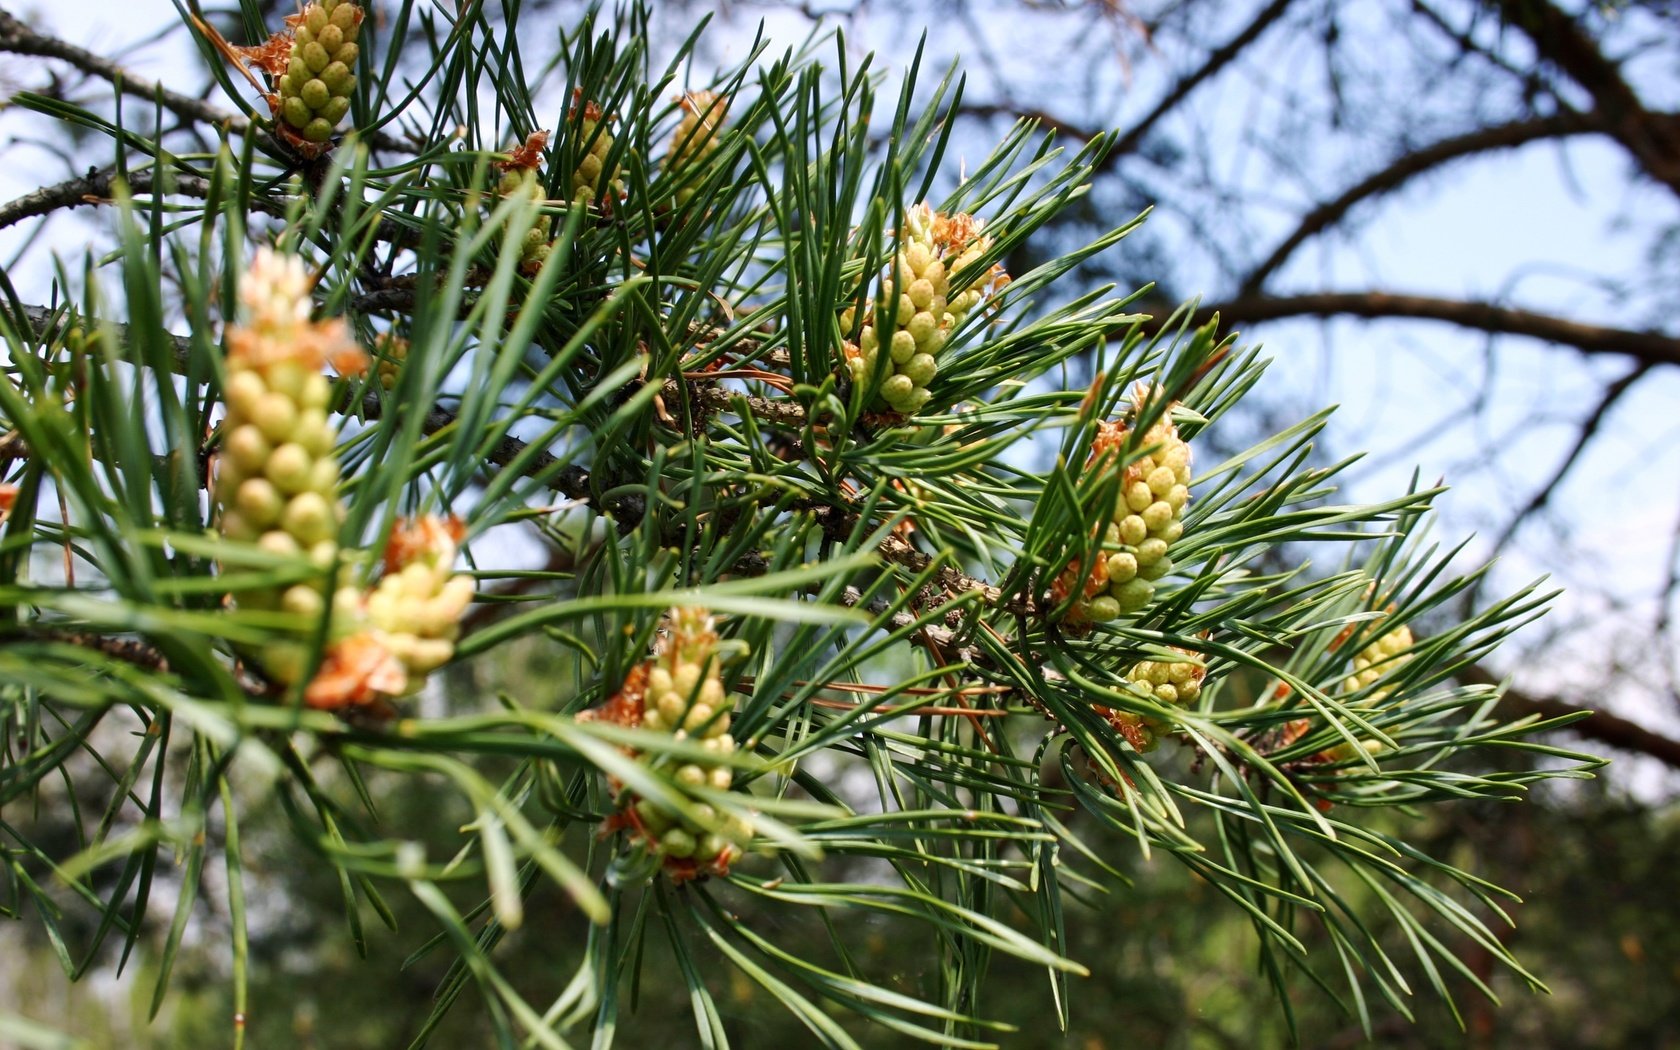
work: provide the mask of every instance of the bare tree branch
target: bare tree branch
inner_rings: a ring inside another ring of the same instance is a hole
[[[1564,112],[1554,116],[1521,120],[1506,124],[1482,128],[1409,151],[1303,216],[1298,226],[1243,281],[1238,294],[1245,297],[1256,294],[1271,275],[1287,261],[1302,244],[1340,222],[1352,208],[1366,200],[1394,191],[1415,177],[1459,159],[1495,151],[1515,148],[1540,140],[1604,131],[1604,127],[1590,117]]]
[[[1510,57],[1499,52],[1497,47],[1486,45],[1476,38],[1473,31],[1454,26],[1447,17],[1422,0],[1412,0],[1411,8],[1438,31],[1458,46],[1464,55],[1474,55],[1520,82],[1533,94],[1539,94],[1544,80],[1538,69],[1514,63]]]
[[[123,93],[149,101],[157,101],[165,108],[188,120],[227,127],[230,132],[243,136],[251,133],[251,123],[248,118],[216,107],[200,99],[172,91],[151,80],[135,75],[115,62],[57,38],[36,32],[3,8],[0,8],[0,51],[57,59],[66,62],[85,73],[101,78],[117,86]]]
[[[1498,554],[1527,519],[1547,505],[1558,486],[1578,461],[1584,450],[1598,432],[1610,411],[1633,386],[1648,373],[1650,366],[1642,362],[1626,375],[1609,385],[1597,404],[1581,423],[1575,443],[1550,477],[1538,487],[1528,503],[1510,518],[1493,544],[1494,557]]]
[[[1153,109],[1119,137],[1098,171],[1114,167],[1121,158],[1134,152],[1157,122],[1176,108],[1203,82],[1217,73],[1239,55],[1285,13],[1292,0],[1273,0],[1254,16],[1250,23],[1224,44],[1210,52],[1205,62],[1195,70],[1181,77]]]
[[[62,60],[84,73],[109,81],[125,94],[160,104],[166,109],[189,121],[225,127],[230,133],[242,136],[257,134],[268,151],[286,155],[292,152],[245,116],[216,107],[200,99],[173,91],[151,80],[135,75],[115,62],[57,38],[36,32],[5,9],[0,7],[0,51]],[[381,149],[405,151],[410,148],[402,141],[379,131],[363,137],[371,144]]]
[[[129,193],[139,195],[179,195],[208,200],[212,191],[212,182],[199,176],[173,171],[160,172],[155,168],[132,170],[121,176],[112,166],[101,169],[90,169],[86,174],[35,190],[0,206],[0,229],[65,208],[113,203],[116,186],[126,183]],[[392,219],[380,219],[374,235],[380,240],[405,247],[413,246],[416,239],[413,233]],[[282,218],[287,215],[287,198],[251,194],[250,207],[255,211]],[[334,213],[342,212],[342,204],[335,202]]]
[[[1345,316],[1373,319],[1403,319],[1434,320],[1488,333],[1526,336],[1572,347],[1588,354],[1606,353],[1626,355],[1649,365],[1680,365],[1680,338],[1659,331],[1622,329],[1582,323],[1550,315],[1483,302],[1369,291],[1311,293],[1291,296],[1245,296],[1199,307],[1192,322],[1200,325],[1217,314],[1228,328],[1288,318]]]
[[[210,196],[210,182],[200,177],[176,173],[166,173],[161,178],[155,169],[132,171],[122,178],[113,168],[90,170],[86,175],[43,187],[0,206],[0,230],[27,219],[46,215],[57,209],[110,203],[119,184],[125,183],[132,194],[150,194],[154,192],[175,193],[202,199]],[[284,215],[284,209],[259,196],[252,195],[251,207],[271,214]]]
[[[1588,717],[1567,727],[1566,731],[1593,741],[1654,758],[1675,769],[1680,769],[1680,740],[1655,732],[1627,719],[1602,711],[1591,711]],[[1535,714],[1546,719],[1578,715],[1588,709],[1558,698],[1537,695],[1507,688],[1501,702],[1505,713],[1519,717]],[[1458,677],[1468,684],[1497,685],[1503,680],[1476,664],[1458,671]]]
[[[1566,12],[1547,0],[1496,0],[1496,6],[1506,21],[1527,36],[1543,59],[1550,62],[1588,93],[1609,130],[1635,158],[1646,173],[1680,196],[1680,115],[1649,111],[1623,75],[1620,64],[1608,58],[1581,25],[1581,15]]]
[[[1060,135],[1087,142],[1096,136],[1096,132],[1063,120],[1043,109],[1024,107],[1008,103],[965,103],[956,110],[959,116],[982,118],[1004,116],[1019,120],[1029,120]]]

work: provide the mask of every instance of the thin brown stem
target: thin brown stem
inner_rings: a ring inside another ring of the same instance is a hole
[[[242,136],[257,135],[265,150],[281,156],[292,156],[292,151],[246,116],[222,109],[200,99],[174,91],[146,78],[138,76],[115,62],[58,38],[37,32],[0,7],[0,51],[61,60],[84,73],[108,81],[122,93],[157,104],[189,122],[223,127],[231,134]],[[412,147],[404,141],[381,132],[363,136],[374,148],[411,153]]]
[[[1283,296],[1243,296],[1199,307],[1192,322],[1199,325],[1218,315],[1227,328],[1290,318],[1347,316],[1368,319],[1408,319],[1440,321],[1468,329],[1497,334],[1525,336],[1564,345],[1589,354],[1609,353],[1629,356],[1650,365],[1680,365],[1680,339],[1661,331],[1623,329],[1583,323],[1545,314],[1483,302],[1371,291],[1325,292]]]
[[[1482,128],[1408,151],[1303,216],[1296,228],[1246,277],[1239,289],[1240,298],[1255,295],[1264,284],[1303,244],[1341,222],[1354,207],[1366,201],[1400,189],[1415,178],[1457,160],[1520,147],[1537,141],[1603,131],[1602,124],[1589,116],[1565,112],[1549,117],[1521,120],[1499,126]]]
[[[161,174],[151,169],[130,172],[124,177],[112,168],[91,170],[85,175],[32,191],[0,206],[0,229],[61,209],[112,204],[119,187],[124,185],[131,194],[149,195],[154,193],[177,194],[204,199],[209,197],[211,190],[209,181],[200,177],[175,173]],[[273,215],[284,215],[284,205],[253,196],[251,202],[255,209]]]
[[[1587,708],[1557,697],[1547,696],[1507,687],[1501,701],[1503,713],[1516,717],[1533,715],[1545,719],[1573,716],[1585,712],[1589,716],[1569,726],[1565,731],[1602,744],[1654,758],[1675,769],[1680,769],[1680,741],[1608,712]],[[1472,665],[1458,672],[1458,677],[1469,684],[1498,685],[1502,679],[1480,666]]]
[[[1111,169],[1124,157],[1134,153],[1147,135],[1160,120],[1174,111],[1194,90],[1241,54],[1285,13],[1293,0],[1272,0],[1241,30],[1227,42],[1210,52],[1206,60],[1197,68],[1181,77],[1153,109],[1119,137],[1102,166]]]

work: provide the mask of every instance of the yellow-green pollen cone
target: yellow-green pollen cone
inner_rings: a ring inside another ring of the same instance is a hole
[[[429,674],[452,658],[460,620],[475,593],[472,577],[452,571],[463,532],[459,519],[426,516],[413,519],[398,519],[388,542],[383,575],[364,600],[364,622],[378,642],[401,662],[410,679],[406,691],[416,690]]]
[[[1352,659],[1352,672],[1343,679],[1342,688],[1346,694],[1365,694],[1350,698],[1351,706],[1361,710],[1370,711],[1380,707],[1393,690],[1388,687],[1372,689],[1383,678],[1404,666],[1414,656],[1409,651],[1416,642],[1409,625],[1400,625],[1382,633],[1359,650]],[[1341,740],[1331,746],[1312,755],[1308,761],[1328,763],[1347,762],[1359,756],[1355,744]],[[1278,747],[1288,747],[1312,730],[1314,722],[1306,717],[1285,723]],[[1349,625],[1329,644],[1332,650],[1338,649],[1353,636],[1359,625]],[[1370,755],[1380,754],[1384,749],[1383,743],[1375,739],[1363,739],[1357,747]],[[1292,692],[1291,688],[1279,682],[1274,691],[1278,699],[1285,700]]]
[[[358,55],[358,35],[364,16],[363,8],[349,0],[311,0],[300,13],[289,18],[294,30],[291,52],[285,71],[276,79],[276,112],[284,129],[297,139],[316,146],[326,143],[348,111],[355,84],[354,71]]]
[[[1123,468],[1119,496],[1112,518],[1102,526],[1101,548],[1088,566],[1084,581],[1078,580],[1079,560],[1071,562],[1050,587],[1052,605],[1058,607],[1078,590],[1078,596],[1064,617],[1067,622],[1077,624],[1108,621],[1143,609],[1154,597],[1156,582],[1175,568],[1168,549],[1183,533],[1182,518],[1190,498],[1191,452],[1170,418],[1170,409],[1146,432],[1137,447],[1151,450]],[[1127,444],[1130,431],[1118,423],[1101,423],[1090,461],[1094,469],[1117,457]]]
[[[524,198],[540,206],[548,201],[538,170],[542,161],[542,152],[548,138],[548,131],[537,131],[528,136],[524,144],[511,148],[503,161],[497,162],[503,172],[496,185],[496,193],[502,198]],[[527,273],[533,273],[540,268],[552,250],[552,216],[539,213],[524,232],[519,248],[521,269]]]
[[[893,411],[908,415],[920,410],[931,397],[928,387],[938,372],[938,358],[953,330],[978,306],[984,295],[1008,282],[1000,266],[973,273],[974,266],[991,246],[991,239],[982,234],[979,221],[966,214],[945,215],[922,203],[908,211],[893,264],[882,278],[882,302],[868,304],[855,343],[848,339],[858,317],[853,307],[843,311],[839,319],[846,362],[855,383],[866,383],[876,372],[883,350],[888,357],[878,396]],[[959,288],[951,280],[960,273],[966,278]]]
[[[1353,707],[1371,711],[1381,706],[1393,691],[1389,686],[1376,687],[1380,681],[1401,669],[1412,657],[1410,651],[1415,641],[1410,626],[1403,624],[1385,631],[1362,647],[1352,658],[1352,672],[1343,680],[1343,690],[1349,695],[1358,694],[1352,701]],[[1353,746],[1344,739],[1317,756],[1324,761],[1347,761],[1358,756]],[[1384,750],[1384,744],[1375,738],[1360,741],[1361,749],[1374,756]],[[1353,633],[1351,627],[1334,644],[1338,645]]]
[[[456,520],[427,517],[397,522],[387,544],[383,575],[370,590],[346,579],[337,535],[347,512],[338,497],[337,426],[329,414],[333,388],[323,366],[348,375],[366,370],[367,361],[342,319],[311,320],[310,278],[301,259],[263,250],[240,280],[242,323],[229,327],[223,439],[213,484],[222,534],[230,541],[251,543],[272,554],[306,559],[320,571],[300,582],[240,589],[229,596],[239,609],[289,613],[296,624],[249,654],[270,678],[281,685],[302,685],[305,704],[323,710],[360,708],[384,711],[384,701],[418,690],[429,673],[452,657],[460,618],[473,596],[472,578],[452,572],[462,528]],[[306,682],[314,636],[330,601],[330,634],[313,674]]]
[[[1175,652],[1184,658],[1175,660],[1146,660],[1138,662],[1125,675],[1123,688],[1141,698],[1153,700],[1162,705],[1187,708],[1200,697],[1206,670],[1198,655],[1188,650],[1173,647]],[[1098,711],[1139,753],[1153,750],[1169,727],[1163,719],[1106,707],[1098,707]]]
[[[703,609],[681,608],[669,610],[654,659],[641,670],[644,696],[640,727],[698,743],[704,751],[721,759],[735,753],[736,742],[729,730],[734,701],[726,692],[718,668],[718,637],[712,617]],[[738,816],[723,815],[704,803],[691,807],[693,815],[680,813],[648,798],[635,801],[629,824],[661,861],[668,875],[678,882],[705,874],[724,874],[752,836],[751,823]],[[665,763],[679,784],[725,792],[733,783],[732,767],[717,761],[656,759],[650,756],[644,760]]]
[[[430,673],[452,658],[460,620],[474,593],[472,578],[451,571],[464,529],[457,518],[423,517],[396,521],[387,544],[382,577],[370,588],[340,587],[335,599],[333,637],[317,672],[304,692],[307,705],[329,710],[371,706],[382,713],[390,713],[387,701],[419,691]]]
[[[577,143],[588,145],[571,176],[571,198],[574,203],[593,204],[606,209],[624,194],[616,165],[609,169],[607,164],[615,142],[607,127],[609,122],[597,104],[580,100],[574,104],[571,116],[576,127]]]
[[[340,469],[334,453],[339,429],[328,413],[333,387],[321,368],[330,363],[346,374],[365,368],[365,359],[342,320],[311,321],[310,279],[301,259],[262,249],[239,282],[244,323],[228,327],[224,421],[213,492],[220,509],[220,531],[230,540],[253,543],[273,554],[308,557],[324,574],[306,582],[241,590],[233,596],[240,608],[293,613],[305,622],[318,619],[331,589],[335,603],[345,596],[336,585],[330,587],[324,572],[338,561],[337,533],[346,511],[336,495]],[[305,671],[307,652],[302,642],[276,641],[256,655],[267,673],[284,684],[296,683]]]
[[[552,250],[552,218],[547,215],[540,215],[527,227],[520,245],[520,269],[531,273],[540,268]],[[545,202],[546,198],[541,181],[534,170],[521,169],[507,171],[498,182],[497,191],[503,197],[525,197],[538,204]]]
[[[666,175],[690,181],[676,191],[675,197],[678,207],[687,204],[699,190],[694,181],[689,179],[690,174],[706,162],[719,146],[719,133],[726,119],[728,99],[714,92],[701,91],[684,94],[679,101],[683,114],[673,134],[670,147],[662,163]]]
[[[379,334],[376,338],[374,346],[376,361],[375,367],[378,380],[382,388],[388,391],[395,387],[402,367],[410,351],[410,341],[394,332],[388,331]]]
[[[1344,680],[1344,689],[1351,694],[1371,688],[1384,677],[1398,671],[1411,657],[1409,651],[1415,642],[1410,626],[1403,624],[1381,634],[1354,655],[1352,673]],[[1392,690],[1387,687],[1373,690],[1364,698],[1365,702],[1375,704],[1387,697]]]

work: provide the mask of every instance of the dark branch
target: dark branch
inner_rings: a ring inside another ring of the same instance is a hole
[[[209,181],[196,176],[170,173],[161,177],[152,169],[131,172],[120,178],[113,167],[90,171],[85,175],[33,191],[0,206],[0,229],[28,219],[45,215],[62,208],[108,204],[113,200],[117,186],[125,184],[133,194],[172,193],[204,199],[210,195],[211,187]],[[253,195],[252,207],[274,215],[284,215],[283,206]]]
[[[1193,323],[1202,324],[1217,314],[1228,328],[1290,318],[1346,316],[1370,319],[1402,319],[1435,320],[1487,333],[1525,336],[1573,347],[1585,353],[1610,353],[1630,356],[1647,365],[1680,365],[1680,338],[1658,331],[1621,329],[1588,324],[1544,314],[1487,303],[1373,291],[1312,293],[1290,296],[1247,296],[1199,307]]]
[[[244,136],[252,132],[249,118],[215,107],[200,99],[172,91],[148,79],[137,76],[111,60],[57,38],[38,33],[0,7],[0,51],[57,59],[66,62],[81,71],[117,85],[122,92],[149,101],[156,101],[175,114],[191,121],[223,126],[233,133]]]
[[[1547,505],[1556,489],[1578,461],[1588,445],[1596,435],[1611,410],[1632,387],[1648,373],[1650,366],[1641,362],[1629,373],[1609,385],[1597,404],[1582,422],[1574,445],[1550,477],[1539,487],[1526,505],[1510,518],[1493,545],[1494,555],[1498,554],[1527,519]]]
[[[967,103],[958,108],[958,115],[983,119],[1001,116],[1031,121],[1060,135],[1084,142],[1094,138],[1096,132],[1067,122],[1042,109],[1025,107],[1004,103]]]
[[[267,151],[288,157],[292,152],[246,117],[214,106],[200,99],[173,91],[145,78],[137,76],[111,60],[57,38],[38,33],[0,7],[0,51],[62,60],[84,73],[109,81],[125,94],[157,104],[188,121],[225,127],[230,133],[242,136],[257,134]],[[407,151],[412,148],[402,140],[376,132],[364,138],[372,145],[386,150]]]
[[[1444,36],[1458,46],[1463,55],[1474,55],[1491,66],[1511,76],[1523,85],[1525,97],[1539,95],[1544,82],[1537,69],[1520,65],[1509,56],[1503,54],[1494,46],[1489,46],[1478,40],[1472,29],[1461,29],[1455,26],[1440,12],[1421,0],[1412,0],[1412,9]]]
[[[1548,117],[1522,120],[1507,124],[1482,128],[1410,151],[1303,216],[1295,231],[1282,241],[1246,278],[1238,291],[1241,296],[1255,295],[1267,280],[1304,243],[1342,220],[1353,207],[1368,199],[1397,190],[1409,180],[1452,161],[1484,153],[1515,148],[1544,139],[1603,131],[1604,127],[1589,117],[1568,113]]]
[[[806,424],[808,415],[804,406],[794,402],[777,400],[720,389],[714,386],[700,385],[690,382],[689,393],[700,405],[712,410],[737,411],[742,404],[757,421],[798,430]],[[665,383],[663,393],[667,401],[681,397],[681,390],[675,381]]]
[[[0,636],[0,645],[21,641],[32,641],[65,644],[97,652],[148,671],[168,672],[169,662],[159,647],[139,637],[122,637],[36,624],[22,627]],[[240,689],[251,696],[263,696],[272,693],[270,685],[241,663],[233,668],[233,676]]]
[[[156,169],[133,170],[123,177],[110,167],[91,170],[85,175],[33,191],[0,206],[0,229],[65,208],[113,203],[116,188],[126,183],[129,193],[137,195],[181,195],[205,200],[211,196],[211,182],[199,176],[175,172],[158,173]],[[416,242],[415,234],[392,220],[381,218],[375,230],[375,237],[384,242],[411,248]],[[288,214],[288,198],[253,195],[249,206],[256,211],[281,218]],[[334,212],[342,211],[342,203],[334,205]],[[412,290],[407,293],[411,302]]]
[[[1272,0],[1248,25],[1226,43],[1212,51],[1201,66],[1179,79],[1153,109],[1119,137],[1102,165],[1103,169],[1115,167],[1120,158],[1135,152],[1142,141],[1158,121],[1170,113],[1201,84],[1228,64],[1264,33],[1290,6],[1291,0]]]
[[[1680,196],[1680,115],[1649,111],[1623,75],[1620,64],[1608,58],[1581,25],[1581,16],[1564,11],[1547,0],[1497,0],[1496,5],[1503,18],[1529,38],[1539,55],[1586,91],[1610,133],[1628,150],[1646,173]]]
[[[1675,769],[1680,769],[1680,741],[1645,728],[1627,719],[1602,711],[1592,711],[1588,717],[1567,727],[1566,731],[1589,740],[1654,758]],[[1534,715],[1547,719],[1577,715],[1588,709],[1558,698],[1541,696],[1507,688],[1500,703],[1503,713],[1515,717]],[[1458,672],[1458,677],[1468,685],[1497,685],[1502,680],[1479,666],[1472,665]]]

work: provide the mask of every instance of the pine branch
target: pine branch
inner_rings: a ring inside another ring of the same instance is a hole
[[[33,625],[0,633],[0,647],[20,641],[34,641],[62,643],[97,652],[148,671],[168,672],[169,661],[158,647],[139,638],[121,637],[84,631]],[[242,664],[234,668],[234,678],[242,691],[253,698],[272,695],[274,687]]]
[[[111,83],[123,93],[159,105],[187,121],[218,126],[238,136],[256,135],[266,151],[286,156],[293,152],[247,117],[217,107],[200,99],[171,90],[151,80],[135,75],[117,63],[58,38],[35,31],[4,9],[0,7],[0,51],[61,60],[83,72]],[[366,136],[366,141],[377,148],[402,152],[412,151],[413,145],[381,132]]]
[[[1242,298],[1256,295],[1267,280],[1306,242],[1340,222],[1355,206],[1367,200],[1402,189],[1410,180],[1454,161],[1486,153],[1517,148],[1536,141],[1604,131],[1592,117],[1565,112],[1554,116],[1515,121],[1507,124],[1482,128],[1409,151],[1303,216],[1295,230],[1281,242],[1242,282],[1238,293]]]
[[[716,411],[738,410],[743,407],[759,422],[794,430],[804,429],[808,421],[807,409],[797,403],[722,389],[705,382],[706,373],[699,373],[685,377],[688,382],[680,385],[675,381],[666,381],[662,393],[668,405],[683,396],[685,385],[688,395],[703,407]],[[719,379],[729,378],[720,374]]]
[[[1515,718],[1536,715],[1544,719],[1573,716],[1586,712],[1589,716],[1568,726],[1566,731],[1602,744],[1654,758],[1680,771],[1680,741],[1603,710],[1592,710],[1563,699],[1507,688],[1503,694],[1502,710]],[[1503,680],[1478,665],[1471,665],[1458,672],[1458,677],[1470,685],[1497,685]]]
[[[1607,57],[1593,38],[1581,27],[1581,15],[1564,11],[1547,0],[1494,0],[1493,4],[1507,22],[1527,36],[1541,55],[1588,93],[1605,125],[1651,177],[1680,195],[1680,114],[1649,111],[1623,75],[1620,64]]]
[[[129,172],[121,177],[113,167],[90,170],[87,174],[35,190],[0,206],[0,230],[30,218],[44,216],[58,209],[112,204],[117,187],[125,184],[132,194],[149,194],[157,191],[207,199],[212,191],[209,181],[197,176],[173,173],[161,177],[152,169]],[[271,215],[285,215],[285,206],[254,195],[251,202],[253,208]]]
[[[213,189],[211,182],[203,177],[180,172],[159,172],[152,168],[130,171],[123,176],[113,167],[106,167],[30,192],[0,206],[0,230],[28,219],[47,215],[58,209],[114,204],[117,187],[124,186],[131,195],[178,195],[208,201]],[[381,220],[373,232],[376,240],[410,249],[416,246],[416,237],[401,225],[390,220]],[[294,198],[285,196],[271,197],[252,193],[249,204],[254,211],[284,219]],[[366,307],[363,312],[373,312],[377,307]],[[406,302],[412,306],[412,293]]]
[[[225,127],[235,135],[251,134],[252,124],[246,117],[217,108],[202,100],[173,91],[127,70],[115,62],[52,36],[36,32],[3,8],[0,8],[0,51],[62,60],[83,72],[117,85],[122,92],[149,102],[155,101],[178,116],[191,121]]]
[[[16,573],[3,589],[90,645],[168,675],[157,703],[195,702],[177,723],[212,781],[243,755],[227,742],[291,716],[227,688],[228,652],[248,654],[279,682],[323,675],[329,645],[346,660],[404,643],[408,661],[469,661],[476,686],[413,718],[321,749],[321,761],[450,783],[475,816],[450,867],[393,823],[347,819],[295,750],[278,773],[311,841],[358,896],[387,883],[414,890],[462,955],[419,1039],[472,979],[485,985],[501,1042],[553,1042],[568,1024],[616,1024],[620,978],[643,943],[625,902],[666,923],[679,962],[710,935],[743,972],[844,1043],[834,1008],[942,1043],[991,1036],[971,946],[1076,974],[1055,920],[1078,871],[1037,864],[1066,832],[1056,814],[1074,805],[1261,911],[1337,885],[1320,860],[1339,859],[1483,943],[1482,920],[1435,893],[1450,878],[1494,908],[1488,893],[1444,861],[1364,851],[1355,808],[1326,820],[1314,798],[1377,806],[1512,796],[1524,785],[1595,764],[1440,769],[1420,751],[1503,730],[1482,689],[1424,690],[1539,610],[1532,589],[1476,610],[1425,641],[1434,660],[1376,670],[1389,704],[1347,684],[1346,629],[1377,637],[1375,617],[1406,624],[1468,586],[1419,550],[1427,491],[1368,506],[1330,504],[1336,470],[1308,462],[1320,414],[1207,471],[1189,515],[1187,464],[1165,455],[1132,482],[1088,465],[1097,422],[1150,385],[1212,425],[1259,379],[1260,363],[1211,331],[1140,339],[1132,300],[1048,286],[1126,235],[1129,223],[1030,270],[995,298],[994,324],[950,328],[895,308],[892,324],[937,363],[894,361],[933,411],[966,400],[971,416],[904,418],[871,404],[854,420],[805,394],[831,380],[826,334],[859,282],[912,267],[911,306],[964,301],[957,242],[1007,257],[1088,189],[1096,149],[1051,172],[1045,144],[1019,126],[964,186],[984,240],[952,213],[945,233],[907,243],[894,171],[868,155],[872,81],[860,69],[834,103],[818,59],[794,56],[768,78],[757,55],[720,81],[737,105],[707,168],[684,173],[642,148],[696,112],[658,107],[637,6],[536,63],[492,16],[464,10],[449,36],[409,36],[413,109],[431,120],[430,173],[373,167],[346,180],[408,231],[444,224],[403,253],[369,252],[378,216],[271,193],[312,232],[296,259],[253,262],[224,385],[182,390],[179,372],[203,379],[222,332],[162,333],[168,318],[231,316],[222,257],[195,253],[221,220],[188,202],[120,215],[123,251],[104,258],[126,294],[104,300],[134,329],[29,306],[6,314],[22,380],[0,385],[0,410],[22,436],[0,436],[0,454],[31,453],[79,514],[33,521],[4,563],[75,549],[99,574],[60,587]],[[481,148],[530,111],[529,68],[578,79],[580,125],[560,127],[545,185],[611,184],[629,146],[623,222],[556,249],[554,209],[496,216],[460,237],[455,192],[484,156],[454,156],[452,135]],[[939,927],[931,998],[885,998],[867,970],[780,954],[769,927],[726,918],[749,891],[766,907],[876,908]],[[492,935],[516,925],[539,880],[556,884],[606,926],[581,949],[598,1000],[542,1015],[512,991]],[[471,507],[471,534],[536,520],[551,543],[545,570],[519,571],[486,539],[478,579],[452,574],[458,549],[439,542],[430,565],[403,555],[410,529],[390,529],[386,557],[335,545],[441,503]],[[309,322],[311,270],[365,333],[368,310],[415,311],[395,397],[370,383],[323,387],[316,336],[350,357],[343,327]],[[29,703],[90,708],[147,678],[64,645],[13,645],[1,663],[36,682]],[[1140,609],[1050,621],[1048,576],[1098,553],[1115,576],[1171,580]],[[1130,131],[1127,150],[1290,10],[1275,0]],[[1328,577],[1250,565],[1277,543],[1361,541],[1378,551]],[[940,172],[951,78],[925,115],[895,120],[901,170]],[[1350,914],[1314,915],[1393,999],[1399,969]],[[0,208],[16,221],[99,199],[114,187],[97,171]],[[1308,769],[1300,754],[1405,739],[1420,745],[1391,767]],[[1125,329],[1088,391],[1036,389],[1054,369]],[[202,449],[219,424],[225,442],[211,507],[171,449]],[[625,537],[589,521],[546,522],[548,496],[514,470],[616,519]],[[301,637],[299,614],[343,602],[368,635]],[[491,926],[434,882],[482,867]],[[844,772],[874,766],[878,801],[810,774],[817,753]],[[1317,976],[1304,941],[1262,922],[1261,950]],[[1011,453],[1065,430],[1057,465],[1036,478]],[[270,556],[295,550],[346,569],[299,582]],[[1160,732],[1210,763],[1187,770],[1145,759]],[[889,875],[866,886],[824,884],[865,856]],[[779,851],[779,878],[728,867],[734,857]],[[1299,701],[1255,704],[1245,686],[1277,678]],[[382,664],[354,694],[409,695]],[[57,406],[62,366],[82,366],[72,417]],[[1267,750],[1287,719],[1314,726],[1294,751]],[[533,682],[509,657],[529,650],[563,683]],[[595,120],[598,170],[579,164],[581,124]],[[1432,937],[1415,949],[1432,976],[1451,951]],[[783,321],[772,334],[735,319],[734,306]],[[664,187],[709,174],[692,207]],[[253,548],[203,538],[207,508],[228,536]],[[690,981],[697,1016],[714,1011],[705,982]],[[91,338],[64,350],[60,327],[75,320]],[[1368,581],[1394,597],[1381,613],[1360,594]],[[1004,742],[980,718],[1024,721]],[[586,850],[564,827],[606,836]],[[666,890],[708,869],[712,884]]]
[[[1198,86],[1218,72],[1241,54],[1285,13],[1293,0],[1272,0],[1240,31],[1224,44],[1212,51],[1201,66],[1180,78],[1152,110],[1121,135],[1098,169],[1105,170],[1115,167],[1121,158],[1134,153],[1154,126],[1184,101]]]
[[[1199,307],[1192,323],[1201,324],[1218,314],[1226,328],[1290,318],[1347,316],[1368,319],[1410,319],[1439,321],[1494,334],[1525,336],[1572,347],[1589,354],[1606,353],[1630,356],[1648,365],[1680,365],[1680,338],[1657,331],[1623,329],[1587,324],[1540,313],[1482,302],[1370,291],[1325,292],[1283,296],[1244,296]]]
[[[359,293],[351,300],[350,309],[360,314],[405,313],[414,311],[421,294],[419,283],[423,278],[416,273],[379,278],[371,290]],[[481,269],[473,268],[463,277],[463,286],[469,288],[481,285],[491,276]],[[462,305],[463,312],[471,307],[471,300],[463,300]]]

